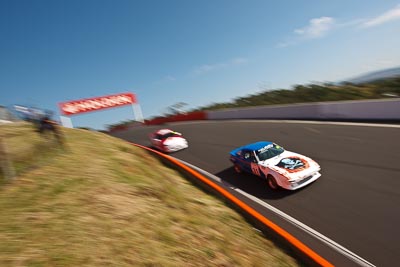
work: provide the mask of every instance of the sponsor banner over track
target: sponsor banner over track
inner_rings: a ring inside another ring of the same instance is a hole
[[[136,96],[131,93],[123,93],[119,94],[105,96],[90,98],[59,103],[59,107],[62,115],[72,115],[99,110],[137,103]]]

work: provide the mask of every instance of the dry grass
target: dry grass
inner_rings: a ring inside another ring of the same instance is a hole
[[[166,167],[146,152],[106,135],[82,130],[65,130],[66,148],[55,147],[51,140],[41,140],[28,125],[0,126],[2,136],[27,136],[23,141],[5,139],[9,151],[25,166],[31,166],[25,152],[42,143],[42,150],[46,155],[37,163],[35,152],[29,153],[35,167],[20,171],[16,179],[0,186],[0,266],[298,266],[297,261],[286,255],[252,228],[242,217],[218,200],[195,187],[173,170]]]

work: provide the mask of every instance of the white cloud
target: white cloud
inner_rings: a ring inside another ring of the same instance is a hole
[[[289,37],[285,40],[281,42],[276,45],[277,48],[283,48],[294,45],[306,40],[320,38],[326,35],[330,31],[334,28],[342,26],[337,24],[335,18],[323,16],[324,17],[314,18],[310,20],[308,25],[304,27],[296,29],[292,32],[296,35]]]
[[[157,80],[152,82],[152,84],[157,85],[173,82],[177,80],[177,78],[171,75],[167,75]]]
[[[248,62],[248,60],[249,59],[245,58],[237,57],[239,58],[235,58],[231,60],[231,65],[238,65],[243,64]]]
[[[306,25],[308,26],[302,28],[296,29],[293,31],[298,35],[300,35],[306,38],[310,38],[310,39],[322,37],[323,36],[335,26],[335,20],[331,17],[321,17],[319,18],[314,18],[309,21],[309,25]]]
[[[222,62],[213,64],[205,64],[198,67],[192,72],[197,75],[198,75],[213,71],[218,70],[232,66],[244,64],[248,62],[248,59],[240,57],[236,57],[238,58],[234,58],[226,62]]]
[[[367,28],[372,27],[396,20],[400,20],[400,4],[395,7],[376,17],[369,19],[355,18],[351,20],[343,22],[337,22],[335,18],[324,16],[318,18],[314,18],[310,20],[308,25],[302,28],[298,28],[293,31],[294,35],[290,36],[285,40],[281,42],[276,45],[277,48],[284,48],[289,46],[296,45],[301,42],[306,40],[320,38],[326,35],[326,34],[334,29],[354,28]]]
[[[400,19],[400,5],[397,5],[395,8],[391,9],[384,13],[374,18],[370,19],[366,21],[361,25],[364,27],[371,27],[375,26],[391,21],[398,19]]]
[[[169,81],[175,81],[176,79],[174,76],[168,75],[164,77],[164,80]]]
[[[285,42],[281,42],[276,45],[277,48],[283,48],[296,44],[296,42],[294,41],[283,41]]]
[[[197,74],[201,74],[212,71],[226,67],[228,65],[225,63],[218,63],[214,64],[205,64],[195,69],[194,73]]]

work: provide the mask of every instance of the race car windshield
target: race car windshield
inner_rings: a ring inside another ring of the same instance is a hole
[[[261,149],[257,150],[256,153],[260,161],[263,161],[274,157],[284,152],[284,149],[278,145],[274,144],[273,144],[266,146]]]
[[[178,137],[182,136],[175,132],[170,132],[165,134],[162,136],[162,139],[165,139],[171,137]]]

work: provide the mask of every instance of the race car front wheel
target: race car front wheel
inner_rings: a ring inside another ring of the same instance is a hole
[[[268,175],[267,180],[268,185],[272,190],[276,190],[280,187],[279,186],[276,181],[274,177],[270,175]]]

